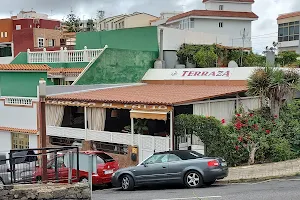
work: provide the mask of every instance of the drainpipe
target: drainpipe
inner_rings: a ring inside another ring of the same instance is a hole
[[[163,51],[163,41],[164,43],[163,36],[163,30],[161,27],[160,32],[160,51],[159,60],[163,62],[164,58]]]

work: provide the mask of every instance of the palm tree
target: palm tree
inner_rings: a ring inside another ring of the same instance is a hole
[[[266,67],[264,68],[260,68],[255,70],[248,80],[248,94],[255,96],[261,96],[263,100],[266,97],[269,101],[269,105],[271,112],[273,116],[279,116],[279,112],[285,101],[286,100],[291,98],[296,90],[299,89],[300,77],[299,73],[295,69],[289,68],[291,69],[277,69],[273,67]]]

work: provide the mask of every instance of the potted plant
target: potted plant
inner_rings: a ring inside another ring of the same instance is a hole
[[[134,133],[137,134],[144,134],[142,135],[148,134],[148,131],[147,120],[137,119],[137,120],[134,124]],[[127,125],[129,126],[125,126],[124,129],[125,130],[129,132],[130,134],[131,130],[131,125]]]

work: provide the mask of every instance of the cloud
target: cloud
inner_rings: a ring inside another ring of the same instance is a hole
[[[202,0],[15,0],[13,1],[5,1],[1,2],[0,13],[0,17],[9,17],[11,12],[15,15],[21,10],[34,10],[41,13],[46,13],[53,18],[62,19],[70,13],[71,9],[81,18],[86,18],[96,17],[97,10],[104,10],[107,16],[111,16],[124,13],[141,12],[145,12],[157,16],[159,16],[162,11],[187,11],[195,9],[205,9]],[[279,14],[294,11],[300,10],[300,0],[256,0],[253,6],[253,11],[259,16],[259,20],[253,22],[252,34],[253,48],[255,52],[262,52],[266,46],[272,44],[272,42],[277,40],[277,23],[276,19]]]

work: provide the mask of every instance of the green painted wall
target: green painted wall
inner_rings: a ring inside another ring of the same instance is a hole
[[[27,64],[27,52],[20,52],[14,59],[11,63],[12,64]]]
[[[1,95],[4,96],[9,96],[30,97],[36,97],[37,95],[37,86],[39,82],[40,79],[43,78],[47,81],[47,73],[45,72],[0,72],[0,87]]]
[[[109,84],[118,83],[129,83],[140,82],[147,70],[153,67],[155,61],[158,56],[158,52],[150,51],[137,51],[131,50],[113,49],[107,48],[103,53],[95,62],[89,69],[81,78],[77,83],[77,85],[94,84],[98,84],[105,83]]]
[[[143,51],[153,51],[157,52],[159,48],[158,45],[157,31],[157,27],[152,26],[150,27],[132,28],[128,29],[114,30],[110,31],[92,32],[82,32],[76,34],[76,49],[83,49],[85,45],[89,49],[93,49],[102,48],[107,44],[109,48],[120,49],[138,50]]]

